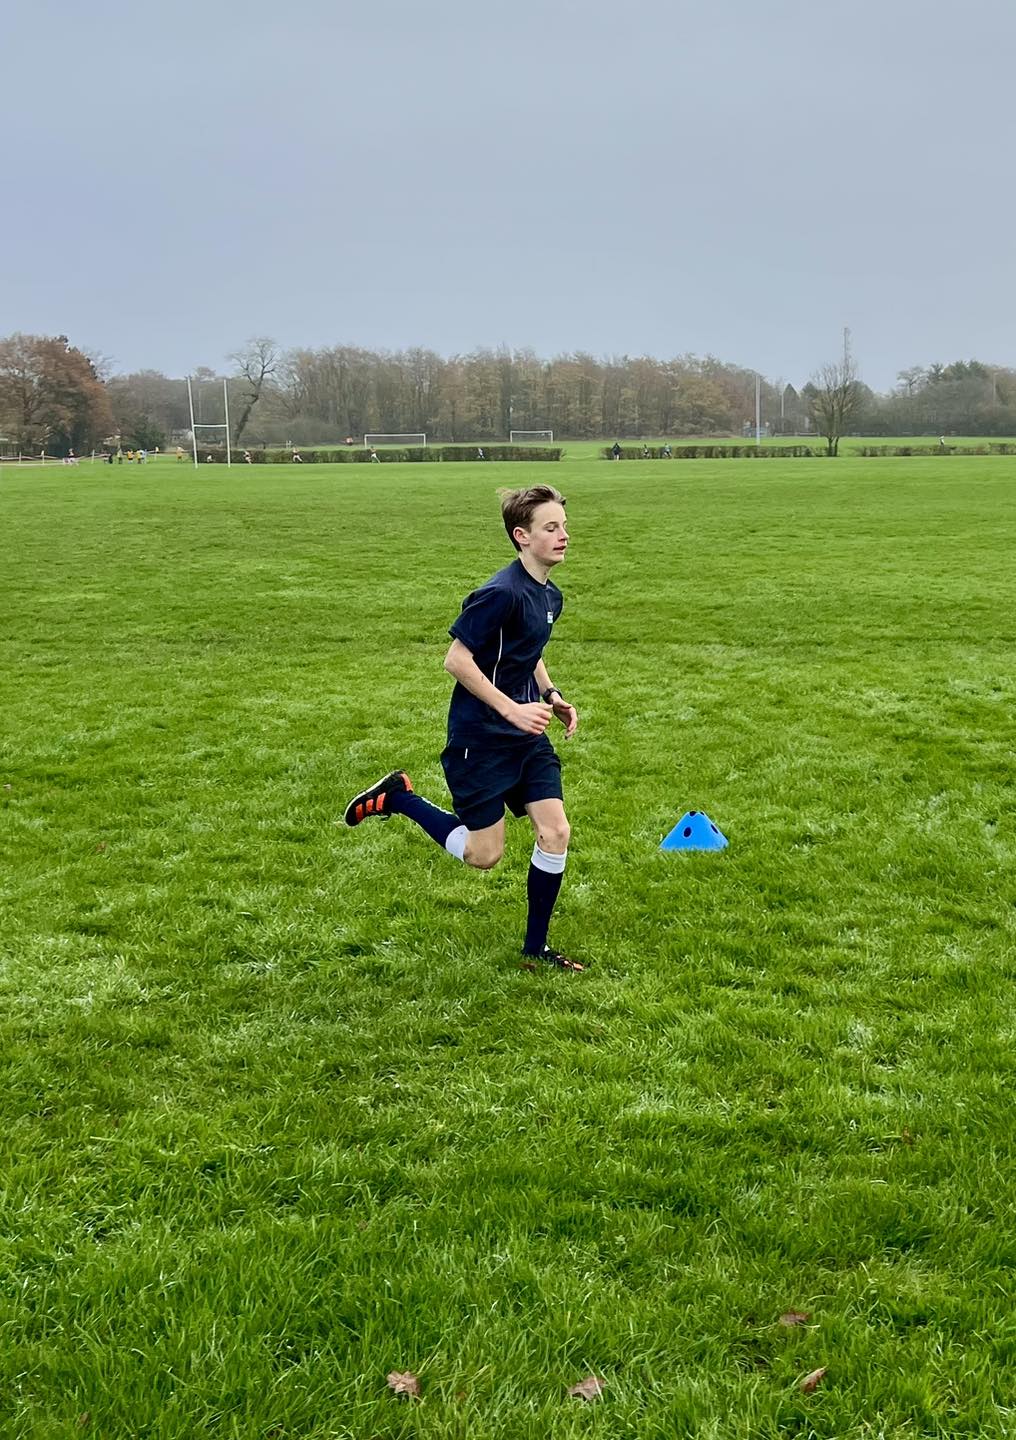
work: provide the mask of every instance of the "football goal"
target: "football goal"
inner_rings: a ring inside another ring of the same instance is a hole
[[[425,447],[427,443],[427,437],[425,433],[370,433],[364,435],[364,447],[402,446],[409,447]]]
[[[187,379],[187,390],[190,415],[194,466],[199,467],[197,430],[222,430],[224,434],[227,466],[231,466],[230,428],[229,415],[227,382],[224,376],[222,383],[223,387],[224,422],[196,422],[194,416],[194,405],[191,378],[188,374]]]
[[[547,442],[552,443],[554,438],[553,430],[538,430],[534,431],[520,430],[510,430],[510,444],[523,443],[533,441]]]

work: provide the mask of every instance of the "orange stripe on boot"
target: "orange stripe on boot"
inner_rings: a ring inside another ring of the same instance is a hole
[[[382,792],[377,798],[376,803],[376,813],[382,813],[384,806],[384,802],[386,798],[386,793]]]
[[[366,810],[368,814],[373,813],[374,807],[374,797],[369,797],[366,802]]]
[[[358,822],[363,820],[364,816],[363,805],[359,803],[356,807],[355,815]]]

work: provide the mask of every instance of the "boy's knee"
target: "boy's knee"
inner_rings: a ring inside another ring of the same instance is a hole
[[[570,826],[566,817],[562,814],[558,820],[540,825],[538,835],[538,843],[541,849],[549,853],[562,854],[567,850],[570,838]]]
[[[504,851],[503,843],[492,843],[476,844],[471,836],[467,843],[464,856],[465,862],[474,868],[485,870],[493,869],[502,859]]]

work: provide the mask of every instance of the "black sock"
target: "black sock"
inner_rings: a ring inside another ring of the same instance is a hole
[[[523,951],[526,955],[539,955],[546,944],[550,920],[560,890],[566,858],[566,854],[556,855],[544,852],[535,844],[527,879],[528,911],[527,928]]]
[[[421,827],[438,845],[448,848],[449,837],[464,827],[456,815],[442,810],[416,793],[395,790],[389,794],[385,802],[388,813],[405,815]],[[450,851],[462,860],[463,834],[462,843],[456,848],[452,847]]]

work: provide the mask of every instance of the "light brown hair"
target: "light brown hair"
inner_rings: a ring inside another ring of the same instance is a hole
[[[498,492],[501,503],[502,516],[507,534],[513,546],[518,552],[521,548],[514,537],[513,532],[516,527],[530,529],[534,510],[546,502],[555,502],[563,507],[566,503],[565,498],[558,490],[548,485],[539,485],[519,490],[502,490]]]

